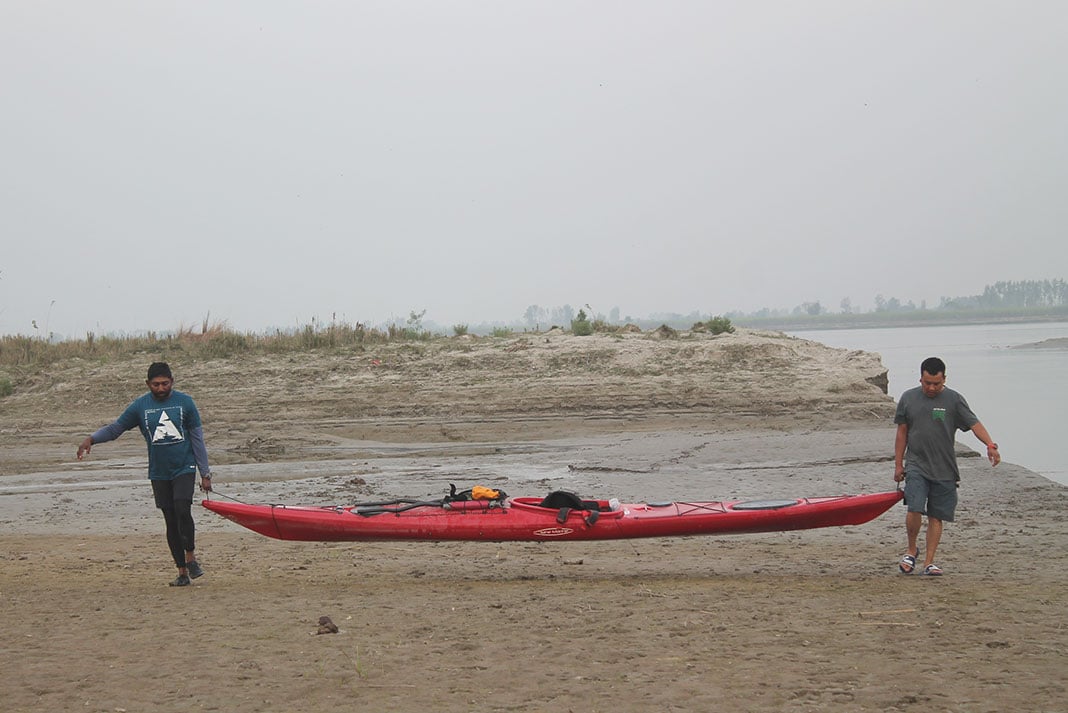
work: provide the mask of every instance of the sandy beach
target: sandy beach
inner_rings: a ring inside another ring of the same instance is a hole
[[[1012,463],[1011,444],[1002,444],[1007,462],[994,469],[974,451],[975,437],[961,433],[962,502],[940,548],[943,578],[899,575],[895,564],[904,548],[903,507],[859,527],[757,535],[582,543],[287,543],[264,538],[195,507],[204,577],[183,590],[166,586],[173,573],[145,474],[144,444],[136,432],[95,448],[85,462],[73,459],[78,440],[115,417],[143,389],[144,369],[158,354],[113,361],[72,360],[24,377],[14,394],[0,401],[0,673],[5,711],[734,711],[1064,711],[1067,697],[1068,490]],[[893,405],[878,355],[837,350],[779,334],[741,331],[733,335],[525,335],[510,339],[452,339],[333,353],[262,355],[190,363],[167,353],[181,389],[198,400],[220,494],[249,502],[340,504],[391,497],[442,496],[451,484],[500,487],[513,495],[540,495],[556,488],[625,501],[813,496],[892,490]],[[338,633],[316,634],[322,615],[337,623]]]

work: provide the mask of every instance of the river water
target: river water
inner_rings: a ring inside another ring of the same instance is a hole
[[[961,392],[999,445],[1003,458],[1068,486],[1068,448],[1061,445],[1068,394],[1068,348],[1012,348],[1053,339],[1068,339],[1068,322],[1047,323],[997,324],[796,331],[789,334],[835,347],[877,352],[889,371],[889,394],[897,399],[903,391],[919,384],[919,364],[928,356],[940,356],[947,364],[947,386]],[[958,441],[983,452],[973,434],[958,434]]]

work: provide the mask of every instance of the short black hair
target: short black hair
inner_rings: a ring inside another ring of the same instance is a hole
[[[943,360],[937,357],[929,357],[922,362],[920,370],[921,370],[921,374],[926,373],[932,375],[936,375],[941,374],[945,376],[946,366]]]
[[[155,378],[162,376],[173,380],[173,376],[169,365],[165,362],[154,362],[148,367],[147,378],[150,381]]]

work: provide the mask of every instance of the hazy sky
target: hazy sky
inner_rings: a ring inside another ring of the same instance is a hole
[[[50,332],[70,336],[197,326],[208,316],[241,331],[307,325],[312,319],[375,323],[421,310],[439,325],[520,320],[527,306],[584,305],[637,317],[656,312],[708,313],[786,307],[817,300],[836,312],[843,297],[868,310],[878,294],[937,305],[940,297],[976,294],[995,280],[1068,278],[1068,146],[1068,51],[1063,40],[1068,14],[1065,2],[781,2],[477,1],[11,2],[0,3],[0,334]]]

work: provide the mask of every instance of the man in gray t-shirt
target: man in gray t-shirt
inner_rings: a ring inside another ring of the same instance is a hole
[[[942,575],[942,570],[934,561],[944,522],[954,520],[959,472],[955,452],[955,431],[972,431],[987,447],[987,456],[994,467],[1001,461],[998,447],[961,394],[945,387],[945,364],[940,358],[932,357],[922,362],[920,385],[903,393],[898,403],[894,421],[897,425],[895,448],[895,482],[905,481],[907,549],[899,564],[900,571],[908,575],[915,570],[918,556],[918,538],[924,514],[928,517],[926,540],[927,548],[922,569],[924,575]]]

